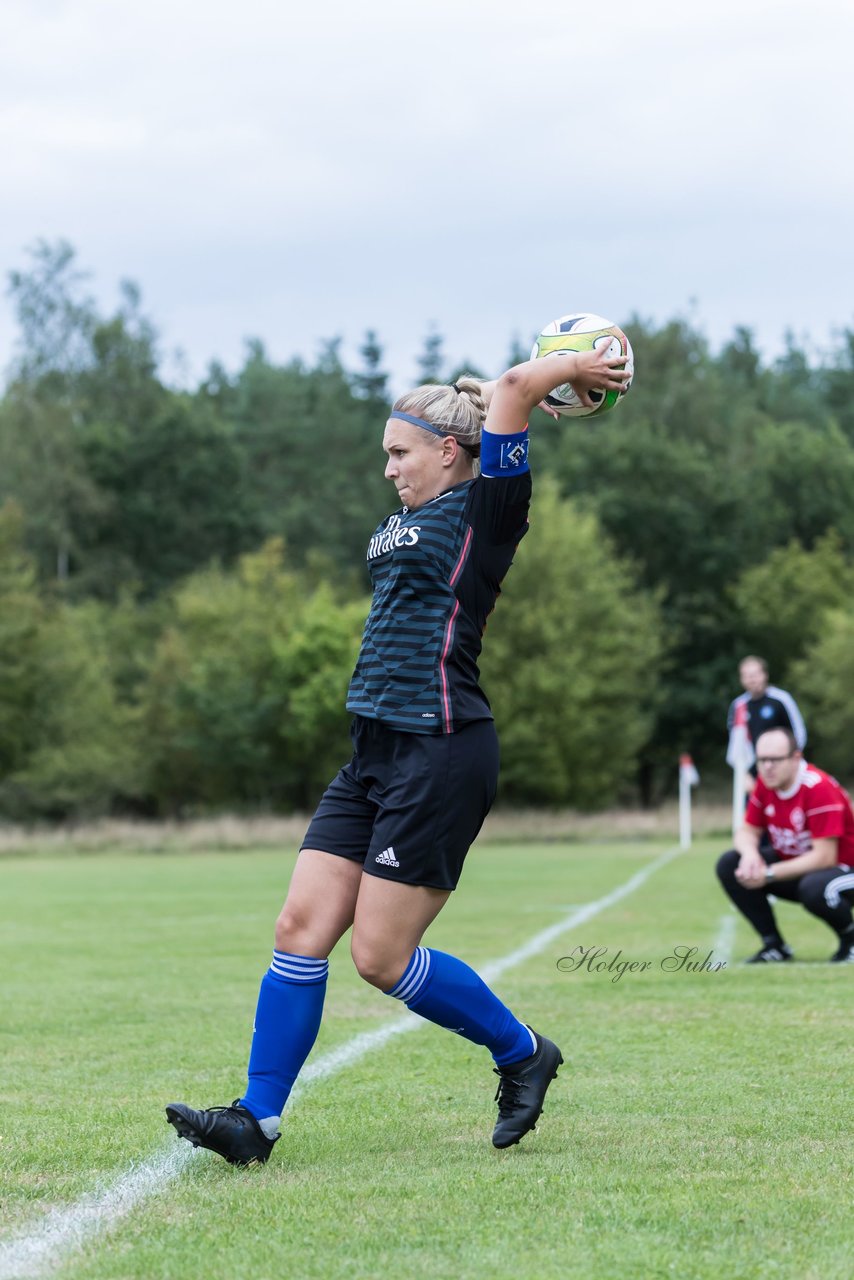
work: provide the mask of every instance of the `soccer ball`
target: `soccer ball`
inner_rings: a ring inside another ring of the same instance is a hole
[[[609,357],[625,356],[629,377],[621,391],[591,390],[590,397],[596,404],[591,408],[581,404],[571,385],[567,383],[556,387],[545,399],[545,403],[563,416],[590,417],[608,412],[620,402],[630,388],[634,369],[632,347],[627,337],[619,327],[600,316],[593,314],[576,313],[561,317],[548,325],[540,332],[532,349],[531,358],[544,357],[557,353],[592,350],[607,344]]]

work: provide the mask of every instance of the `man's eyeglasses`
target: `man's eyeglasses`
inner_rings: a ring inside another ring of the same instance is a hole
[[[774,765],[792,757],[795,752],[790,752],[785,755],[779,756],[773,756],[757,757],[757,764],[760,766]]]

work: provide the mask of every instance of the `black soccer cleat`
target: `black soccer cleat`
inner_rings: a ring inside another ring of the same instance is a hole
[[[840,940],[840,945],[838,949],[830,958],[830,963],[843,963],[854,964],[854,941],[847,937]]]
[[[506,1148],[515,1144],[535,1126],[542,1112],[545,1095],[563,1060],[560,1050],[553,1042],[533,1032],[538,1046],[530,1057],[494,1070],[500,1079],[495,1098],[498,1103],[499,1117],[491,1139],[496,1148]]]
[[[765,945],[756,953],[743,962],[747,964],[761,964],[787,962],[794,959],[793,952],[787,943],[781,943],[777,945]]]
[[[231,1106],[197,1110],[181,1103],[166,1105],[167,1120],[176,1130],[179,1136],[191,1142],[193,1146],[206,1148],[215,1152],[231,1164],[241,1166],[266,1163],[280,1134],[272,1139],[267,1138],[255,1117],[236,1100]]]

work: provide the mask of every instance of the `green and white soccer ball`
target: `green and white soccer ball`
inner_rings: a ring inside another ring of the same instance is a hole
[[[634,370],[633,351],[627,336],[618,326],[596,314],[576,313],[561,317],[548,325],[540,332],[533,346],[531,358],[546,357],[558,353],[596,349],[607,345],[609,356],[613,358],[624,356],[630,377],[620,391],[592,390],[589,397],[596,402],[592,408],[581,404],[571,385],[567,383],[557,387],[545,398],[545,402],[561,415],[577,417],[590,417],[604,414],[614,408],[625,396],[630,388]]]

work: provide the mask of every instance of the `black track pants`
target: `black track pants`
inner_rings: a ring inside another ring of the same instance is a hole
[[[812,914],[825,921],[837,934],[841,934],[852,922],[852,910],[851,903],[854,898],[854,874],[838,866],[808,873],[796,879],[774,880],[758,889],[745,888],[735,877],[735,870],[740,860],[740,854],[734,849],[723,854],[717,864],[717,874],[725,891],[735,906],[753,926],[762,939],[781,936],[767,895],[799,903]],[[779,862],[773,851],[767,852],[763,849],[761,853],[767,864]]]

